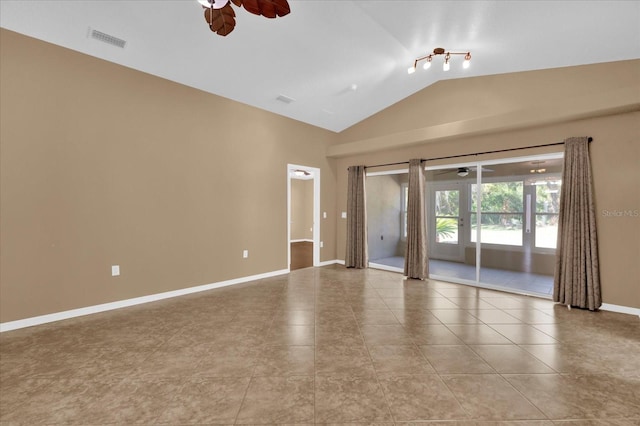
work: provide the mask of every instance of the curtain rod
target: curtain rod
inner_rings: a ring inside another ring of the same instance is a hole
[[[489,151],[473,153],[456,155],[451,156],[439,157],[425,159],[421,159],[421,161],[433,161],[447,159],[458,158],[463,157],[505,152],[544,147],[562,145],[565,143],[563,142],[557,142],[555,143],[543,144],[531,146],[498,150]],[[369,166],[365,166],[365,168],[372,168],[399,165],[405,164],[409,164],[409,161],[400,162],[383,164]],[[593,137],[588,137],[588,141],[589,143],[593,141]]]

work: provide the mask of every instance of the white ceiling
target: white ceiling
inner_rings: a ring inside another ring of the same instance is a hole
[[[24,34],[330,130],[339,132],[441,79],[456,78],[640,58],[640,1],[402,1],[290,0],[291,14],[270,20],[235,7],[237,26],[226,38],[212,33],[204,20],[202,7],[194,0],[0,0],[0,26]],[[437,58],[430,70],[407,74],[407,69],[417,57],[431,52],[436,47],[472,53],[471,68],[462,71],[461,57],[454,57],[450,72],[441,71],[442,57]],[[128,41],[122,50],[87,37],[89,27]],[[276,100],[280,94],[296,100],[287,105]],[[203,111],[203,118],[213,112]]]

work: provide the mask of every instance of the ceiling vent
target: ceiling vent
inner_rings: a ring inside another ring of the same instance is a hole
[[[89,37],[97,40],[120,48],[124,48],[126,44],[126,41],[122,39],[113,36],[91,28],[89,28]]]
[[[289,97],[281,94],[275,99],[278,101],[282,102],[286,104],[289,104],[295,101],[295,99]]]

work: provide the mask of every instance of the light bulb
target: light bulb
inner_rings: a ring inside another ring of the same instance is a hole
[[[443,64],[443,71],[449,71],[450,67],[450,63],[447,61],[446,60]]]
[[[210,0],[212,1],[206,0],[198,0],[199,3],[203,6],[208,8],[219,9],[223,8],[227,4],[229,0]]]
[[[469,68],[470,64],[470,61],[471,57],[470,53],[467,53],[464,58],[463,67],[465,69]]]
[[[407,68],[407,73],[410,74],[411,74],[415,73],[416,69],[414,66]]]
[[[426,61],[423,65],[423,69],[427,70],[428,69],[429,69],[431,65],[431,61],[430,59]]]

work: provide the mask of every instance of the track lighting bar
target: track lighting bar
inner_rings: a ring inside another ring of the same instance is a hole
[[[413,66],[408,68],[408,74],[413,74],[416,70],[418,62],[425,60],[424,61],[423,68],[426,69],[430,68],[434,56],[445,55],[444,57],[443,70],[447,72],[450,68],[450,63],[451,55],[464,55],[463,69],[469,68],[471,56],[470,52],[447,52],[442,48],[435,48],[431,54],[417,58],[414,62]]]

